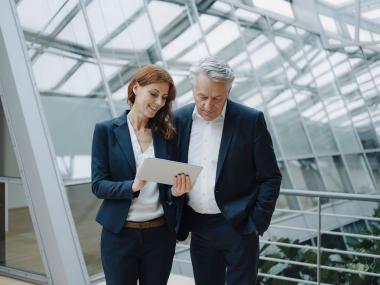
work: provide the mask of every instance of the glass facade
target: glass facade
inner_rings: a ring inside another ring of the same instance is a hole
[[[100,201],[92,196],[90,189],[90,158],[92,134],[95,123],[117,116],[127,108],[127,86],[136,70],[143,65],[153,63],[166,67],[173,76],[178,92],[175,106],[179,107],[193,101],[188,72],[190,65],[202,56],[215,55],[225,60],[235,69],[236,77],[231,95],[231,99],[264,112],[283,177],[282,188],[353,193],[375,193],[380,191],[380,63],[378,56],[380,33],[379,15],[371,14],[380,5],[365,9],[363,4],[359,13],[364,17],[361,28],[357,29],[352,19],[356,14],[352,9],[355,1],[315,0],[321,28],[320,33],[299,24],[288,1],[268,1],[279,5],[268,6],[265,1],[225,1],[97,0],[15,0],[18,16],[24,35],[35,82],[40,94],[45,116],[55,151],[57,163],[64,182],[89,273],[94,274],[101,271],[98,247],[99,227],[93,220]],[[278,204],[279,208],[308,209],[317,205],[312,198],[281,197]],[[0,177],[19,177],[14,157],[0,159]],[[344,39],[366,41],[375,43],[363,48],[356,48],[346,44]],[[337,7],[347,9],[343,17],[335,17],[334,11]],[[4,156],[13,152],[3,151]],[[10,141],[4,144],[10,149]],[[345,2],[341,7],[336,2]],[[266,14],[268,7],[274,8]]]

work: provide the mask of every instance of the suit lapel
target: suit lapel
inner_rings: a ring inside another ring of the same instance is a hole
[[[124,154],[127,161],[133,172],[134,173],[136,173],[136,163],[133,150],[131,139],[127,122],[127,117],[125,113],[119,117],[116,121],[115,124],[118,126],[114,129],[114,133],[117,140]]]
[[[222,167],[228,152],[231,141],[235,128],[234,123],[236,126],[236,122],[234,119],[235,114],[234,109],[232,104],[234,104],[229,100],[228,99],[227,104],[222,135],[217,165],[216,178],[215,184],[218,181]]]
[[[182,127],[182,139],[180,147],[181,159],[182,162],[188,162],[188,153],[190,140],[192,125],[193,121],[192,119],[192,115],[195,105],[193,107],[188,109],[186,114],[185,115],[185,121]]]

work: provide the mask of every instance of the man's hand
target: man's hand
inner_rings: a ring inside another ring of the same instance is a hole
[[[182,196],[184,194],[190,192],[191,188],[190,177],[187,175],[183,173],[176,175],[173,180],[172,195],[176,197]]]
[[[132,191],[135,192],[139,191],[145,186],[146,182],[145,180],[141,180],[138,179],[134,180],[134,181],[132,185]]]

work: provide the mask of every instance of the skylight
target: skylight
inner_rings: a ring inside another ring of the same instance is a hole
[[[372,20],[380,18],[380,8],[378,8],[376,9],[362,13],[362,16],[368,19]]]
[[[209,47],[211,54],[215,54],[227,46],[231,43],[238,39],[240,35],[239,30],[237,26],[234,22],[227,20],[221,24],[213,30],[206,35],[206,40]],[[227,33],[228,37],[224,37]]]
[[[331,32],[337,34],[338,32],[338,28],[334,19],[330,17],[320,14],[319,16],[321,23],[323,27],[326,31]]]
[[[290,3],[284,0],[253,0],[253,4],[256,6],[270,11],[290,18],[294,18],[294,16]]]

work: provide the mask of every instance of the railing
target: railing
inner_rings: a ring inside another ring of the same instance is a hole
[[[321,270],[333,271],[345,274],[354,274],[360,276],[368,276],[380,279],[380,272],[372,272],[363,268],[359,268],[335,267],[322,264],[321,259],[323,253],[330,254],[338,254],[361,258],[371,258],[380,262],[380,254],[374,253],[356,251],[348,249],[339,249],[322,247],[322,235],[330,235],[340,237],[344,239],[350,238],[360,240],[365,240],[380,241],[380,236],[369,234],[330,230],[322,228],[322,217],[341,219],[348,219],[347,225],[355,221],[378,222],[380,226],[380,218],[354,214],[345,214],[329,212],[323,212],[323,209],[327,210],[339,204],[343,207],[347,205],[331,201],[339,200],[349,202],[370,202],[375,209],[374,203],[380,203],[380,195],[342,193],[281,189],[281,195],[297,197],[309,197],[317,200],[317,206],[311,209],[305,210],[276,209],[275,213],[280,214],[287,214],[287,216],[279,215],[272,222],[269,232],[274,230],[288,231],[295,231],[311,233],[312,239],[316,240],[316,244],[309,245],[304,243],[296,244],[291,241],[287,242],[273,240],[267,237],[271,234],[265,234],[260,240],[261,245],[266,245],[280,247],[309,250],[316,253],[316,262],[314,263],[267,256],[260,254],[260,262],[266,262],[264,261],[309,268],[316,271],[316,277],[313,281],[274,274],[259,272],[259,276],[263,278],[270,278],[302,284],[331,285],[324,282],[334,282],[334,280],[321,280]],[[317,220],[315,228],[308,228],[297,226],[286,225],[284,218],[292,219],[288,216],[299,217],[315,216]],[[175,262],[190,264],[190,260],[185,258],[178,258],[178,254],[185,252],[189,250],[188,246],[184,246],[176,252]],[[322,205],[323,199],[329,199],[329,202]]]

